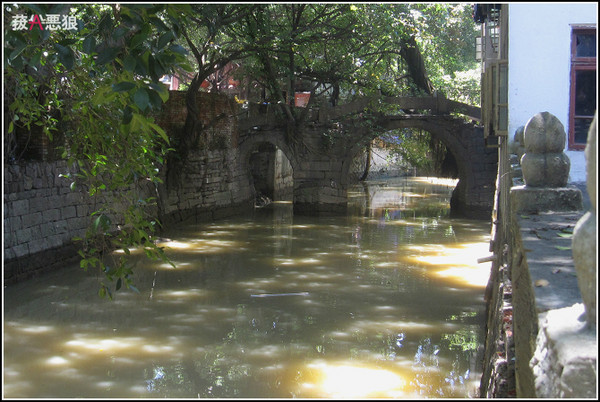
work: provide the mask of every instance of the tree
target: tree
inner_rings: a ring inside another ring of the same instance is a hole
[[[24,33],[14,30],[5,30],[5,82],[9,83],[7,97],[10,110],[8,136],[14,136],[36,124],[42,124],[47,136],[60,130],[64,135],[64,156],[75,169],[63,175],[72,180],[71,188],[82,187],[97,203],[97,210],[91,214],[89,228],[80,241],[81,268],[93,267],[100,270],[109,282],[101,281],[99,293],[112,298],[112,281],[118,291],[123,285],[133,289],[132,270],[126,258],[107,260],[108,252],[120,247],[128,256],[131,247],[142,247],[148,257],[167,259],[162,249],[154,243],[152,236],[159,223],[147,209],[155,202],[153,198],[141,198],[144,183],[160,183],[158,173],[170,141],[164,130],[155,124],[152,116],[168,98],[168,91],[159,81],[161,76],[185,65],[185,49],[173,42],[178,37],[180,16],[188,7],[184,5],[119,5],[103,6],[84,4],[71,8],[61,5],[5,5],[5,18],[17,15],[39,16],[75,14],[78,24],[75,30],[49,30],[33,29]]]
[[[99,267],[109,281],[116,280],[116,289],[131,285],[131,270],[125,259],[106,264],[102,258],[106,251],[119,246],[127,255],[130,247],[142,246],[150,257],[165,258],[161,249],[155,246],[152,237],[159,222],[153,218],[150,208],[156,200],[140,198],[142,183],[160,184],[159,172],[165,164],[177,167],[205,130],[198,118],[196,96],[202,82],[230,62],[241,62],[243,73],[264,89],[265,97],[278,106],[291,142],[301,141],[308,109],[294,108],[294,94],[298,87],[311,92],[309,104],[338,104],[362,95],[396,95],[430,93],[444,81],[441,77],[452,74],[468,64],[470,32],[465,18],[468,10],[462,5],[432,4],[343,4],[327,3],[217,4],[152,4],[4,5],[5,27],[10,27],[9,19],[19,15],[75,14],[78,23],[75,30],[44,31],[36,29],[24,32],[5,28],[5,97],[8,110],[6,122],[5,163],[20,158],[17,136],[28,136],[38,127],[48,137],[64,136],[64,157],[77,166],[77,170],[65,175],[99,201],[99,207],[92,215],[88,232],[82,240],[81,265]],[[195,74],[187,93],[188,114],[183,135],[171,139],[154,121],[152,116],[168,98],[168,90],[159,82],[162,75],[194,70]],[[100,293],[111,296],[110,284],[102,283]],[[373,105],[367,115],[379,112],[382,105]],[[467,33],[465,41],[456,41],[463,31]],[[119,202],[104,202],[109,195]],[[449,35],[440,26],[452,27]]]

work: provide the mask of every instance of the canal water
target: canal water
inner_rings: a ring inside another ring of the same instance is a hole
[[[4,289],[4,397],[183,398],[290,398],[455,398],[476,397],[480,374],[480,351],[484,333],[484,292],[491,264],[477,264],[477,259],[488,255],[489,222],[449,218],[449,199],[455,182],[423,178],[401,178],[355,186],[351,191],[348,216],[317,218],[292,215],[292,203],[276,202],[256,210],[252,217],[237,217],[204,224],[180,224],[161,239],[176,266],[139,258],[134,269],[138,293],[122,288],[112,302],[97,297],[99,276],[74,266]]]

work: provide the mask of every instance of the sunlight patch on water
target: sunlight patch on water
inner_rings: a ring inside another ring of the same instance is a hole
[[[431,184],[450,186],[454,186],[458,183],[458,179],[443,178],[433,177],[415,177],[410,180],[422,183]]]
[[[205,298],[215,293],[205,289],[201,289],[191,288],[193,289],[181,290],[171,290],[157,291],[154,297],[157,298],[175,299],[182,300],[188,300],[201,298]]]
[[[487,243],[464,243],[449,247],[441,245],[430,245],[428,254],[417,256],[413,256],[411,260],[434,267],[443,267],[442,269],[434,271],[433,274],[438,277],[452,280],[466,285],[486,287],[490,273],[491,263],[478,264],[477,259],[489,254],[489,247]],[[427,251],[423,246],[420,250]]]
[[[48,333],[52,332],[56,329],[52,326],[40,325],[29,325],[23,324],[16,322],[5,322],[5,327],[11,327],[12,329],[23,333],[32,334]]]
[[[319,362],[307,365],[309,369],[316,371],[316,377],[314,383],[310,382],[302,384],[305,388],[325,395],[330,398],[352,398],[352,399],[369,397],[390,398],[396,398],[406,396],[404,389],[406,385],[406,380],[398,373],[378,367],[372,367],[347,364],[331,364],[323,362]]]
[[[46,361],[46,364],[53,366],[58,366],[68,364],[69,361],[66,359],[62,357],[58,356],[53,356]]]
[[[352,332],[360,331],[361,332],[365,331],[378,332],[382,332],[391,331],[409,333],[420,333],[424,332],[437,333],[442,333],[455,330],[458,326],[456,324],[447,322],[446,323],[434,322],[430,323],[422,322],[395,320],[389,320],[387,321],[379,319],[376,321],[365,319],[358,319],[358,317],[348,330]]]
[[[158,243],[159,247],[164,247],[166,252],[172,249],[181,252],[185,251],[195,253],[218,253],[233,249],[240,251],[240,250],[244,250],[241,243],[236,241],[213,239],[193,239],[195,240],[183,241],[170,241]]]
[[[65,346],[87,352],[107,352],[124,351],[126,350],[131,353],[136,350],[139,346],[144,344],[144,339],[140,337],[114,337],[110,339],[102,338],[83,338],[75,339],[65,342]]]

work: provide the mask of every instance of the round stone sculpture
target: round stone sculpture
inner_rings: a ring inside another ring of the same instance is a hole
[[[570,161],[563,151],[566,141],[566,135],[563,124],[553,115],[548,112],[543,112],[537,114],[530,119],[525,126],[523,134],[524,153],[521,159],[522,174],[526,186],[535,187],[563,187],[567,184],[570,167]]]
[[[523,144],[525,148],[525,152],[540,153],[558,153],[563,152],[566,141],[566,134],[563,125],[557,117],[548,112],[542,112],[535,115],[526,123],[523,134]]]
[[[567,184],[570,167],[570,159],[563,153],[553,153],[539,154],[527,152],[521,157],[521,165],[523,177],[526,186],[535,187],[563,187]]]

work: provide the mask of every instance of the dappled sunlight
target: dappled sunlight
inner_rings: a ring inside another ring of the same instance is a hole
[[[162,299],[171,300],[177,300],[183,302],[181,303],[191,301],[209,298],[215,295],[216,292],[203,289],[190,288],[192,289],[180,290],[158,290],[153,293],[153,298],[156,300]]]
[[[80,335],[71,340],[65,342],[65,346],[73,350],[91,352],[114,352],[118,351],[120,352],[127,351],[130,353],[135,352],[131,349],[134,349],[142,345],[143,345],[143,338],[139,337],[111,337],[110,339],[104,338],[97,338],[86,336],[82,336]]]
[[[241,251],[245,250],[243,243],[229,240],[213,239],[195,239],[187,241],[170,241],[158,243],[161,248],[163,246],[168,255],[170,251],[175,250],[180,253],[216,254],[226,252]]]
[[[389,320],[384,320],[377,316],[378,320],[370,319],[363,319],[355,318],[347,330],[351,332],[360,331],[386,332],[391,331],[397,332],[418,334],[423,332],[439,334],[455,330],[457,326],[455,323],[447,322],[440,323],[435,321],[428,322],[408,321],[400,319]]]
[[[46,325],[39,325],[22,323],[17,321],[4,321],[4,332],[5,336],[11,336],[6,332],[9,328],[15,332],[19,332],[23,334],[28,334],[41,335],[50,333],[55,331],[55,327]]]
[[[376,366],[355,365],[347,363],[329,363],[322,361],[320,362],[312,363],[307,366],[312,381],[302,384],[303,390],[311,395],[330,398],[352,399],[363,398],[400,398],[409,397],[405,390],[406,380],[400,373]]]
[[[485,223],[442,218],[441,211],[408,213],[394,206],[368,209],[368,194],[400,206],[417,203],[426,208],[439,197],[445,203],[450,194],[446,189],[406,179],[407,186],[389,185],[356,198],[362,205],[358,216],[316,218],[278,214],[277,206],[290,209],[286,202],[255,211],[252,217],[235,217],[214,223],[179,224],[157,240],[175,266],[161,260],[149,260],[132,249],[133,282],[139,293],[125,287],[114,293],[115,282],[109,284],[115,296],[113,302],[96,297],[102,274],[82,272],[77,264],[60,274],[34,279],[25,286],[8,286],[5,301],[5,394],[10,397],[93,398],[364,398],[404,398],[463,397],[466,393],[457,377],[476,366],[474,350],[482,340],[483,293],[468,282],[486,268],[475,260],[488,255]],[[384,191],[406,191],[397,197]]]
[[[171,241],[167,241],[165,242],[161,242],[156,244],[161,247],[165,247],[167,250],[170,249],[174,249],[179,250],[188,249],[192,247],[192,242]]]
[[[448,278],[460,283],[483,288],[486,287],[489,280],[491,264],[481,264],[481,267],[453,267],[441,270],[435,272],[435,274],[442,278]]]
[[[294,259],[286,258],[287,259],[280,258],[276,258],[275,260],[275,264],[280,265],[288,266],[293,265],[312,265],[317,264],[321,262],[319,259],[317,259],[310,257],[307,257],[303,258],[298,258]]]
[[[486,286],[490,275],[491,263],[478,263],[477,260],[489,254],[489,245],[486,243],[461,243],[450,246],[446,245],[435,245],[413,246],[408,248],[421,253],[418,255],[413,255],[404,258],[410,261],[426,265],[432,267],[442,267],[441,269],[430,271],[435,276],[446,279],[465,285],[484,287]]]
[[[421,176],[419,177],[415,177],[411,178],[412,181],[421,183],[438,185],[442,185],[451,187],[455,187],[458,182],[458,179],[445,178],[437,177],[425,177]]]

